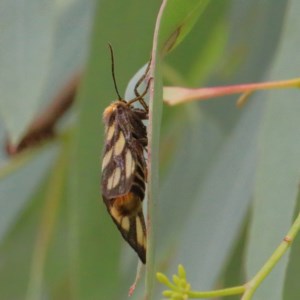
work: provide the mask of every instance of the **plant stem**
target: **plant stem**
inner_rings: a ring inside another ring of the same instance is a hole
[[[198,299],[203,298],[212,298],[217,297],[234,295],[243,294],[241,300],[250,300],[258,287],[262,282],[268,275],[276,265],[277,263],[286,252],[295,238],[300,229],[300,212],[296,219],[290,228],[287,234],[283,240],[271,256],[253,278],[244,285],[228,288],[218,290],[208,291],[194,291],[186,290],[182,289],[182,285],[178,285],[176,281],[174,281],[174,285],[163,273],[157,273],[157,277],[159,281],[171,289],[163,293],[171,293],[167,296],[171,296],[173,292],[186,296],[190,298]],[[186,281],[185,272],[182,266],[181,267],[184,272],[184,278],[185,285],[190,285]]]
[[[261,283],[267,276],[270,273],[277,263],[285,253],[290,246],[297,234],[300,229],[300,214],[299,214],[293,224],[286,236],[278,247],[264,265],[259,271],[246,285],[246,290],[242,298],[242,300],[250,300],[255,291]]]
[[[242,286],[238,286],[229,288],[222,289],[211,291],[190,291],[187,293],[189,298],[211,298],[223,296],[235,295],[242,294],[244,291],[245,293],[245,287],[243,284]]]
[[[194,89],[181,87],[164,87],[164,100],[167,104],[171,105],[175,105],[192,101],[197,100],[206,100],[210,98],[214,98],[219,97],[226,95],[236,94],[251,93],[258,90],[263,90],[283,88],[300,88],[300,78],[294,78],[294,79],[266,82],[255,83],[234,85],[222,86],[203,88],[198,88]]]

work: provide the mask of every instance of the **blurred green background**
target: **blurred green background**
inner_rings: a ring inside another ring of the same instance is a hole
[[[91,0],[50,1],[30,0],[23,2],[15,0],[0,2],[0,133],[2,153],[0,163],[0,299],[126,299],[129,287],[133,283],[137,266],[137,257],[121,237],[107,213],[101,199],[100,182],[100,163],[103,144],[102,112],[107,105],[116,98],[111,76],[108,42],[112,44],[115,52],[117,81],[122,95],[131,78],[150,57],[155,24],[161,1],[129,0],[125,1]],[[297,209],[298,184],[300,180],[299,93],[296,89],[256,93],[242,110],[235,106],[236,97],[225,97],[201,103],[194,102],[176,107],[163,106],[162,125],[160,129],[159,162],[159,185],[155,221],[155,270],[169,274],[176,273],[178,263],[184,264],[192,288],[205,290],[242,284],[254,275],[281,241],[290,226]],[[263,1],[259,0],[210,0],[203,13],[194,15],[196,22],[190,32],[172,52],[165,56],[160,67],[164,84],[193,87],[223,85],[298,77],[300,62],[299,49],[300,3],[296,0]],[[79,86],[75,105],[57,126],[58,137],[37,150],[29,150],[11,159],[4,152],[8,137],[15,144],[21,139],[31,122],[76,75],[83,71],[83,75]],[[298,281],[300,272],[299,243],[297,239],[290,252],[283,258],[252,299],[299,300],[300,288]],[[200,0],[179,1],[167,0],[171,3],[162,21],[171,28],[189,21],[180,17],[189,15]],[[143,277],[131,299],[142,299],[145,292]],[[152,299],[161,299],[162,285],[154,283]]]

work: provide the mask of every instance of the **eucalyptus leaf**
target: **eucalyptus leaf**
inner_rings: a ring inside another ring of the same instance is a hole
[[[37,0],[23,1],[14,0],[12,1],[1,1],[0,8],[1,31],[0,38],[1,49],[0,56],[0,64],[1,68],[0,77],[0,112],[13,144],[17,142],[34,116],[42,90],[45,84],[49,66],[54,33],[55,17],[55,2],[48,0],[41,1]]]
[[[9,137],[12,143],[16,145],[43,104],[49,103],[75,74],[81,72],[85,63],[92,17],[94,9],[95,0],[85,1],[81,0],[63,1],[34,0],[24,1],[12,0],[14,1],[1,1],[0,8],[0,25],[2,29],[0,35],[0,64],[1,68],[0,77],[0,113]]]
[[[180,243],[177,247],[177,255],[173,258],[177,261],[185,265],[188,273],[191,277],[191,281],[193,285],[197,284],[198,288],[207,289],[211,288],[218,277],[232,247],[232,245],[239,232],[249,205],[251,199],[257,154],[256,142],[259,126],[259,113],[262,103],[255,101],[249,106],[231,134],[227,137],[214,156],[210,156],[210,165],[202,182],[199,177],[194,178],[198,190],[192,203],[189,209],[190,212],[183,226],[183,234]],[[192,201],[182,196],[180,201]],[[201,138],[197,138],[199,143]]]
[[[299,92],[294,90],[286,90],[282,91],[273,91],[269,93],[265,113],[263,119],[263,125],[260,140],[260,151],[255,190],[255,198],[253,208],[246,262],[248,278],[254,275],[279,244],[291,225],[294,214],[300,179],[300,170],[299,157],[300,151],[299,128],[299,115],[300,109]],[[299,1],[291,1],[288,10],[281,41],[273,67],[270,73],[270,78],[289,78],[299,74],[298,66],[300,61],[295,45],[300,43],[299,35],[293,29],[300,25],[296,11],[300,9]],[[285,255],[270,275],[260,287],[253,299],[282,299],[288,260],[288,255]]]
[[[191,105],[191,120],[197,120],[195,115],[199,114],[197,122],[192,122],[185,132],[185,137],[182,142],[181,150],[175,157],[174,167],[170,172],[162,191],[161,227],[160,246],[164,264],[170,264],[174,261],[185,264],[192,283],[201,288],[211,288],[219,276],[231,250],[247,212],[252,197],[257,155],[257,144],[260,128],[259,124],[264,106],[263,100],[264,93],[251,98],[251,105],[238,112],[228,98],[217,101],[209,101],[201,105],[202,112]],[[283,10],[283,3],[273,8],[270,2],[267,10],[264,2],[263,6],[264,18],[261,14],[254,23],[264,31],[274,31],[272,38],[264,48],[253,48],[251,41],[244,42],[244,36],[233,30],[229,34],[229,41],[235,40],[235,44],[228,43],[226,55],[222,59],[225,63],[235,52],[234,45],[240,43],[249,49],[243,59],[244,64],[237,64],[235,72],[220,80],[225,70],[221,68],[217,74],[209,80],[215,84],[227,84],[232,81],[249,80],[262,77],[271,60],[273,53],[271,49],[275,47],[279,38],[279,31],[266,21],[278,14],[278,20],[282,20]],[[230,25],[238,23],[240,19],[237,11],[244,15],[245,19],[256,19],[255,15],[251,14],[251,10],[259,4],[255,1],[248,3],[235,3],[227,21]],[[256,34],[260,37],[260,32],[252,28],[251,33],[254,39]],[[267,52],[269,56],[263,63],[257,64]],[[245,25],[243,30],[250,30]],[[245,72],[244,65],[249,66]],[[253,64],[258,67],[252,69]],[[276,28],[281,28],[279,23]],[[260,26],[255,22],[261,22]],[[186,50],[188,54],[191,48]]]

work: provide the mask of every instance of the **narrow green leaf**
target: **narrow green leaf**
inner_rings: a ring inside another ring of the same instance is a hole
[[[147,130],[148,136],[148,188],[147,217],[148,221],[147,225],[147,254],[146,277],[146,288],[145,299],[151,299],[153,298],[155,274],[155,252],[156,224],[157,210],[159,182],[159,142],[162,108],[162,80],[160,67],[161,59],[161,54],[159,50],[159,43],[160,23],[167,1],[168,0],[164,0],[160,8],[157,18],[154,33],[150,74],[153,79],[152,86],[150,86],[150,90],[149,121]]]

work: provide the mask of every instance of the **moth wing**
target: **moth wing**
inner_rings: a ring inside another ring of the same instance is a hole
[[[138,255],[141,260],[145,265],[146,261],[146,244],[147,240],[146,233],[146,227],[143,213],[141,204],[136,214],[126,215],[120,215],[118,211],[116,210],[114,206],[107,205],[108,210],[113,220],[123,237],[130,245],[135,251]]]
[[[106,149],[104,154],[102,168],[102,193],[105,198],[114,198],[128,193],[132,186],[136,170],[138,163],[138,154],[126,140],[124,135],[120,129],[120,133],[116,139],[112,143],[110,148]],[[141,156],[140,159],[145,160]]]

